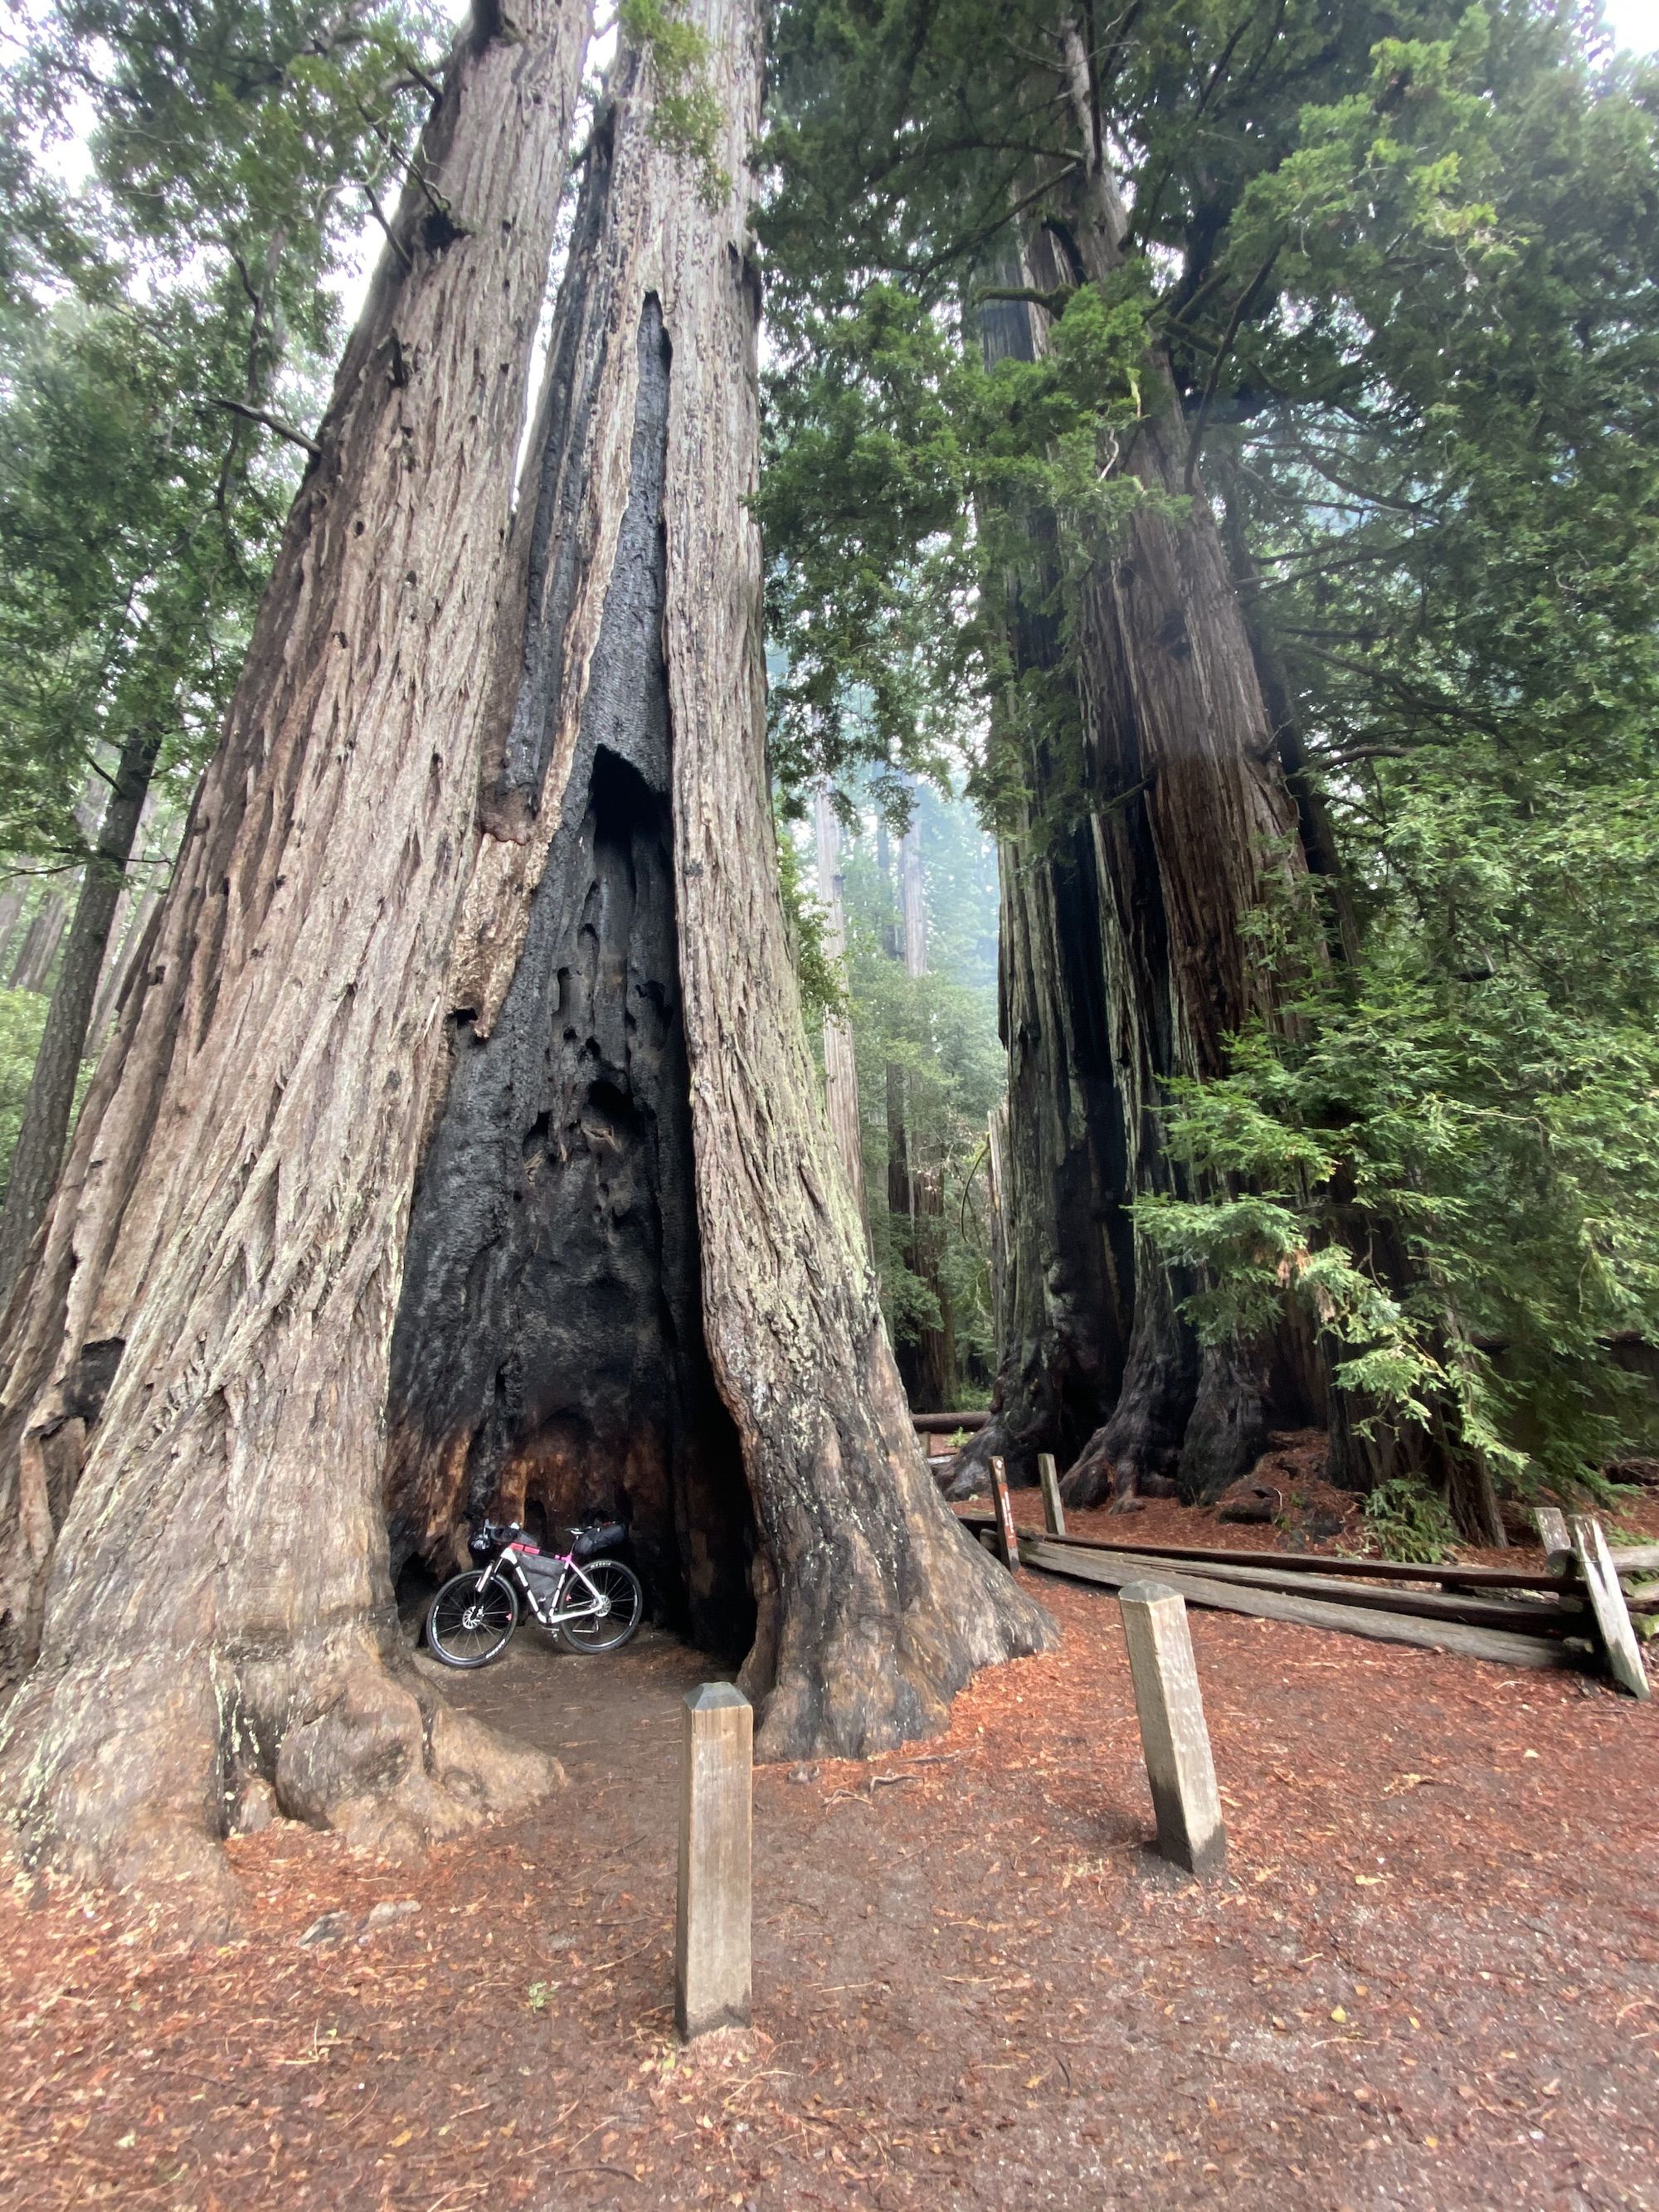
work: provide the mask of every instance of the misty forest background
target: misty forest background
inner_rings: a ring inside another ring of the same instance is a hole
[[[1643,1347],[1659,1340],[1659,998],[1654,741],[1659,686],[1659,68],[1619,49],[1594,9],[1213,0],[1082,11],[1131,210],[1127,249],[1107,283],[1000,265],[1010,210],[1061,149],[1026,94],[1050,64],[1051,9],[809,0],[776,10],[762,222],[769,675],[781,865],[811,1035],[851,1030],[870,1243],[913,1404],[986,1405],[1000,1358],[989,1123],[1007,1087],[998,1020],[999,889],[1100,804],[1066,748],[1067,589],[1138,495],[1180,504],[1203,471],[1298,806],[1317,823],[1317,899],[1266,898],[1249,926],[1275,1004],[1232,1038],[1226,1073],[1170,1086],[1158,1104],[1176,1177],[1134,1202],[1135,1231],[1184,1271],[1200,1334],[1246,1333],[1299,1300],[1340,1347],[1336,1381],[1389,1417],[1448,1402],[1508,1496],[1600,1490],[1654,1443]],[[358,0],[67,0],[11,17],[0,147],[0,1178],[8,1175],[51,1010],[73,1046],[57,1078],[68,1115],[111,1029],[240,665],[268,565],[453,24],[441,10]],[[999,615],[1013,519],[1052,516],[1053,662],[1016,665]],[[1186,492],[1127,493],[1114,459],[1151,403],[1140,384],[1149,339],[1170,368]],[[673,125],[696,159],[699,85],[672,0],[623,0],[623,21],[680,90]],[[1037,360],[993,359],[981,334],[997,296],[1042,307],[1049,342]],[[1404,1273],[1376,1260],[1379,1220],[1410,1257]],[[840,920],[819,863],[826,835],[839,849]]]

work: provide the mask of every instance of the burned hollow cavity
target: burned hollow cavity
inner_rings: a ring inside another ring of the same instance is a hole
[[[740,1656],[754,1629],[747,1570],[751,1526],[738,1436],[714,1384],[704,1343],[688,1071],[680,993],[674,893],[671,714],[663,645],[665,549],[662,517],[672,355],[658,301],[648,296],[641,316],[629,489],[560,819],[532,901],[520,958],[489,1038],[458,1024],[453,1078],[416,1189],[391,1360],[388,1474],[393,1570],[418,1554],[441,1567],[458,1523],[490,1513],[553,1534],[595,1506],[626,1519],[653,1613],[714,1650]],[[591,388],[559,392],[557,361],[532,557],[532,626],[503,779],[524,795],[547,761],[572,581],[545,564],[560,478],[556,450],[579,441]]]

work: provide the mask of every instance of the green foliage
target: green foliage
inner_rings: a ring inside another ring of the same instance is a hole
[[[1526,954],[1549,950],[1539,933],[1515,962],[1473,983],[1437,976],[1421,938],[1403,933],[1372,951],[1363,988],[1332,988],[1297,1007],[1290,1035],[1243,1037],[1227,1079],[1185,1091],[1169,1119],[1171,1148],[1218,1197],[1143,1201],[1137,1215],[1168,1252],[1203,1267],[1207,1279],[1192,1310],[1206,1334],[1260,1329],[1286,1298],[1297,1298],[1342,1350],[1335,1379],[1395,1418],[1425,1419],[1437,1393],[1455,1404],[1466,1440],[1482,1448],[1516,1486],[1597,1485],[1597,1468],[1643,1442],[1643,1401],[1606,1359],[1610,1337],[1659,1330],[1659,1054],[1652,1014],[1577,993],[1561,1004],[1526,966]],[[1539,884],[1524,852],[1511,860],[1531,890]]]
[[[623,37],[650,56],[657,82],[651,135],[662,148],[690,163],[697,179],[699,194],[706,207],[717,210],[732,191],[732,179],[717,160],[726,118],[708,74],[712,49],[706,33],[685,17],[684,0],[621,0],[617,20]]]
[[[161,737],[161,774],[190,784],[213,738],[240,662],[259,586],[291,491],[291,471],[252,453],[234,456],[224,419],[196,396],[222,360],[223,327],[196,301],[162,300],[151,305],[118,300],[91,307],[67,301],[13,325],[0,351],[8,376],[0,413],[0,848],[58,860],[85,849],[75,811],[87,781],[136,729]]]
[[[86,865],[116,758],[153,757],[149,815],[134,861],[152,875],[164,866],[235,682],[340,328],[338,293],[364,215],[410,168],[409,145],[432,89],[421,58],[441,21],[415,3],[318,11],[275,0],[59,0],[29,17],[3,74],[7,120],[0,131],[0,853],[64,870]],[[46,159],[54,140],[86,129],[88,174],[76,190],[59,183]]]
[[[1365,1528],[1386,1557],[1408,1563],[1434,1565],[1446,1559],[1457,1545],[1458,1534],[1444,1502],[1421,1483],[1404,1476],[1383,1480],[1368,1495],[1363,1510]]]

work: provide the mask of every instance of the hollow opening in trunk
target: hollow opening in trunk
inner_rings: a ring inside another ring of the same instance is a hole
[[[468,1518],[510,1517],[552,1539],[590,1508],[624,1519],[654,1615],[720,1654],[740,1657],[752,1638],[754,1612],[747,1570],[752,1527],[738,1434],[715,1387],[704,1342],[687,1060],[682,1015],[674,887],[669,699],[661,639],[665,554],[660,519],[671,356],[655,301],[641,321],[629,502],[617,550],[574,758],[514,978],[489,1036],[458,1024],[453,1080],[417,1183],[392,1354],[388,1492],[394,1571],[416,1556],[434,1559]],[[526,650],[526,669],[559,657]]]

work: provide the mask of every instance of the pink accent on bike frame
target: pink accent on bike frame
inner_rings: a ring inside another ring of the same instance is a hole
[[[544,1553],[538,1547],[515,1542],[506,1547],[510,1551],[520,1551],[529,1555],[545,1558],[562,1565],[568,1566],[575,1564],[574,1553],[569,1554]]]

